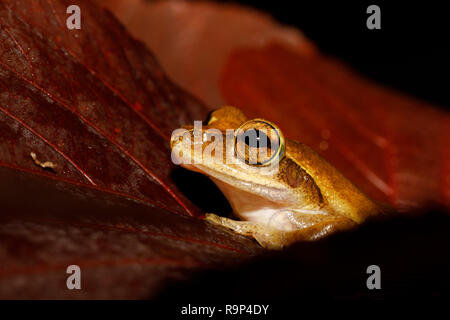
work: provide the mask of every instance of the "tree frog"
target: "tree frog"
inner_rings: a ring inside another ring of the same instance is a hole
[[[172,135],[170,143],[173,157],[185,168],[207,175],[224,194],[231,205],[236,220],[209,213],[205,215],[205,219],[213,224],[227,228],[239,234],[252,237],[263,247],[269,249],[282,249],[298,241],[313,240],[319,239],[336,231],[348,229],[360,224],[368,217],[381,212],[381,208],[347,179],[335,168],[312,149],[304,144],[284,138],[281,131],[275,124],[263,119],[248,119],[240,109],[230,106],[224,106],[212,112],[204,125],[199,129],[192,126],[184,126],[180,133]],[[247,132],[256,133],[256,144],[249,143]],[[205,157],[205,151],[211,151],[212,143],[215,143],[214,157]],[[195,152],[196,146],[202,152]]]

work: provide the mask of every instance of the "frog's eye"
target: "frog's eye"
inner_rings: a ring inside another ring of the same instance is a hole
[[[255,119],[243,123],[237,130],[235,134],[235,155],[247,164],[257,166],[265,166],[281,159],[284,155],[284,139],[282,133],[276,125],[268,121],[261,119]]]

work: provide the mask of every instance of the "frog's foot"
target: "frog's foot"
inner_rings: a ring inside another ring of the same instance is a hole
[[[283,248],[285,244],[281,239],[284,232],[269,226],[259,223],[248,221],[239,221],[215,215],[210,213],[205,215],[205,219],[213,223],[232,230],[236,233],[242,235],[252,237],[263,247],[267,249],[276,249],[278,250]]]
[[[221,226],[230,229],[236,233],[246,236],[253,236],[255,225],[255,223],[246,221],[238,221],[223,217],[210,213],[206,213],[204,219],[210,222]]]

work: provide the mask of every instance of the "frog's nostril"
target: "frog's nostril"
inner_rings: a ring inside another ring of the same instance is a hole
[[[182,132],[174,132],[171,137],[170,144],[171,150],[178,142],[182,142],[183,138],[183,135],[184,131]]]

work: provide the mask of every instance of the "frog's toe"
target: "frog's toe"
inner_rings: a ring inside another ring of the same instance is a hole
[[[215,214],[211,213],[206,213],[205,216],[205,220],[209,221],[216,224],[222,224],[222,222],[221,217]]]
[[[269,233],[262,231],[264,232],[255,232],[253,236],[255,239],[263,248],[271,250],[283,250],[286,246],[286,244],[282,236],[282,235],[277,232],[274,233],[270,232]]]

